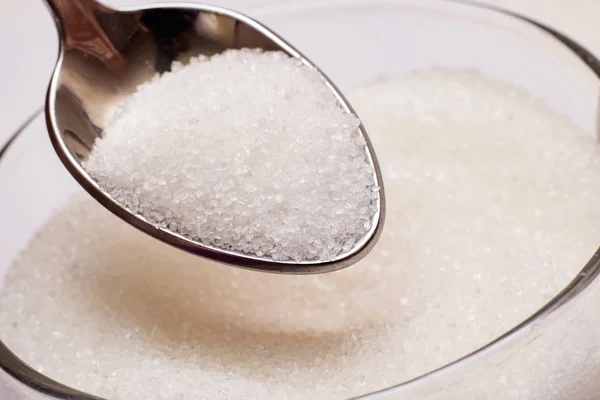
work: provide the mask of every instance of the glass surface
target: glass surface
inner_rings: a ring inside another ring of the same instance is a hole
[[[247,12],[283,36],[324,70],[342,90],[346,91],[386,76],[396,76],[415,69],[436,66],[475,68],[492,77],[514,84],[543,99],[556,111],[567,116],[592,134],[596,134],[600,81],[593,69],[597,63],[594,57],[578,54],[570,48],[577,44],[563,42],[534,24],[500,12],[465,4],[432,0],[393,0],[299,1],[279,1]],[[585,270],[550,304],[523,324],[479,352],[413,381],[370,395],[372,399],[554,399],[592,400],[600,393],[600,382],[597,378],[600,368],[600,294],[597,259],[593,257]],[[64,204],[69,195],[82,191],[59,162],[48,140],[43,117],[37,116],[19,133],[0,158],[0,285],[9,266],[47,217]],[[68,390],[47,382],[23,368],[5,351],[0,351],[0,367],[15,378],[0,374],[0,398],[9,400],[54,398],[93,399],[83,394],[68,394]]]

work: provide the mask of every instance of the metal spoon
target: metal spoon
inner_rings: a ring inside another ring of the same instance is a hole
[[[374,246],[382,230],[385,212],[385,205],[382,178],[375,154],[363,126],[360,130],[367,142],[366,156],[375,169],[374,180],[381,189],[377,201],[378,211],[373,218],[372,227],[350,251],[340,254],[332,261],[280,261],[223,249],[191,240],[167,229],[155,227],[140,215],[134,214],[110,197],[84,170],[82,163],[89,155],[96,139],[102,136],[106,114],[113,105],[135,91],[136,87],[156,74],[168,71],[174,60],[185,62],[190,58],[201,54],[210,55],[232,48],[255,48],[282,51],[313,66],[304,56],[268,29],[250,18],[228,10],[212,6],[188,4],[166,4],[134,9],[114,10],[92,0],[45,0],[54,16],[60,38],[60,54],[49,86],[45,111],[50,138],[59,158],[81,186],[106,208],[125,221],[155,238],[188,252],[220,262],[247,269],[294,274],[321,273],[345,268],[364,257]],[[354,112],[341,93],[327,80],[331,89],[348,112]]]

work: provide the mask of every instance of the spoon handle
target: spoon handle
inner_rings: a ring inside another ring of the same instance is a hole
[[[115,11],[100,4],[93,0],[44,0],[54,17],[61,42],[65,46],[65,50],[72,49],[77,49],[98,59],[112,70],[123,70],[125,66],[125,60],[105,31],[98,19],[99,15],[108,16],[116,14]]]

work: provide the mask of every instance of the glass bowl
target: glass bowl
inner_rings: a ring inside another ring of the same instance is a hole
[[[328,74],[343,91],[366,84],[382,77],[400,75],[412,70],[435,66],[477,69],[487,75],[523,88],[534,96],[543,99],[553,110],[570,118],[584,129],[594,134],[598,131],[598,104],[600,84],[600,62],[584,49],[559,33],[525,18],[500,10],[462,2],[431,0],[298,0],[277,2],[243,11],[269,26],[299,48]],[[576,400],[597,399],[600,392],[600,382],[597,378],[600,367],[600,287],[597,277],[600,270],[600,253],[596,253],[567,287],[531,317],[494,341],[461,359],[412,380],[365,396],[372,399],[540,399],[549,400],[570,398]],[[59,162],[48,140],[43,116],[38,112],[16,133],[0,154],[0,250],[0,286],[10,265],[44,221],[72,195],[82,191]],[[91,395],[78,392],[51,380],[25,365],[0,341],[0,398],[8,400],[52,398],[78,400],[98,399]]]

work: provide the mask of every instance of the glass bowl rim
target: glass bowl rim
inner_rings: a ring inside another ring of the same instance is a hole
[[[409,380],[359,397],[364,398],[375,395],[388,393],[424,382],[450,369],[458,368],[475,357],[491,351],[500,346],[541,319],[553,313],[574,299],[593,283],[600,275],[600,247],[571,282],[543,306],[525,320],[503,334],[479,348],[451,362]],[[71,388],[53,380],[33,369],[10,351],[0,338],[0,369],[21,384],[33,391],[60,400],[105,400],[101,398]],[[469,0],[430,0],[434,3],[447,3],[451,5],[469,7],[506,16],[525,23],[549,35],[573,54],[591,70],[600,81],[600,59],[578,43],[560,32],[540,22],[515,12],[498,7]],[[0,161],[25,130],[36,120],[42,116],[43,109],[39,108],[28,117],[6,141],[0,148]],[[318,1],[304,0],[293,0],[289,3],[300,4],[304,7],[323,7],[343,1],[340,0]],[[278,5],[272,2],[254,6],[254,10]],[[190,2],[181,4],[189,6]],[[347,0],[348,4],[354,0]]]

